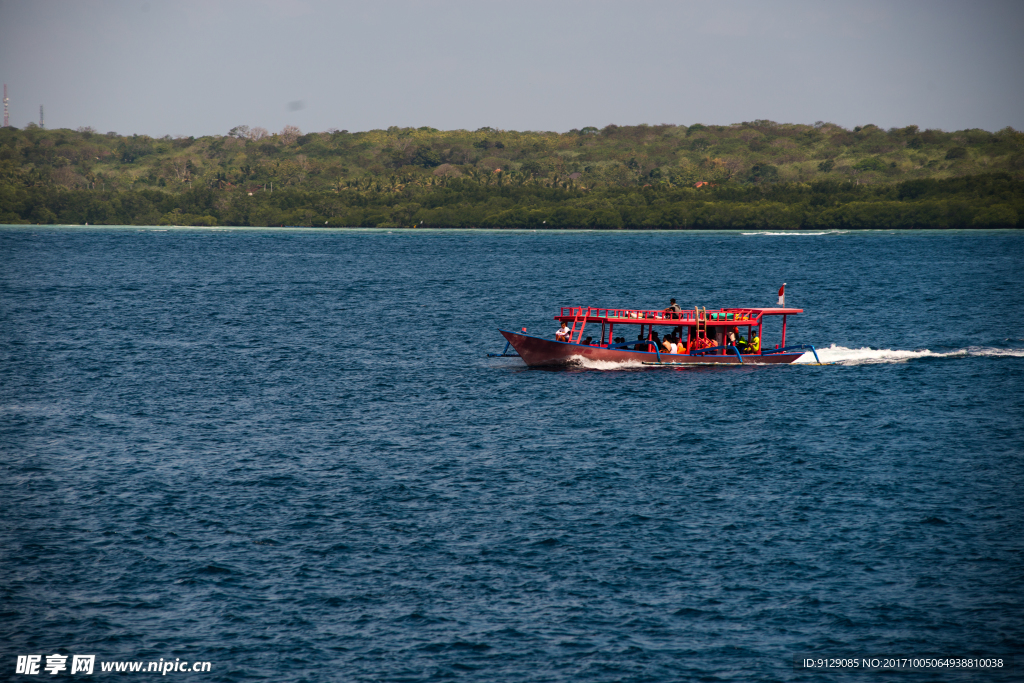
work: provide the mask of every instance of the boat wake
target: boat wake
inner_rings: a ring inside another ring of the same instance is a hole
[[[608,361],[589,359],[582,356],[573,356],[567,360],[570,367],[597,370],[613,370],[636,369],[646,368],[641,361]]]
[[[747,232],[741,233],[742,235],[749,236],[757,235],[774,236],[814,236],[829,235],[844,234],[848,232],[844,230],[832,230],[828,231],[819,231],[815,232],[801,231],[789,231],[783,232],[769,231]]]
[[[833,344],[829,347],[817,349],[818,357],[822,363],[833,363],[845,365],[853,365],[879,363],[899,363],[921,358],[1005,357],[1024,357],[1024,349],[1003,349],[991,347],[969,347],[946,353],[936,353],[926,349],[916,351],[892,349],[874,349],[867,347],[856,349],[847,348]],[[814,354],[807,352],[794,362],[800,364],[815,363]]]
[[[822,364],[853,365],[870,364],[901,363],[922,358],[1013,357],[1024,357],[1024,348],[1011,349],[988,347],[969,347],[945,353],[936,353],[927,349],[921,350],[875,349],[867,347],[853,349],[833,344],[829,347],[815,349]],[[572,356],[567,363],[570,368],[606,371],[649,369],[642,361],[609,361],[589,359],[582,356]],[[793,364],[816,364],[815,356],[809,350]]]

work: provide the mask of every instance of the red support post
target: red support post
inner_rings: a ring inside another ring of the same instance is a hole
[[[590,312],[590,307],[588,307],[586,312],[583,316],[582,324],[576,341],[577,344],[581,343],[584,330],[586,326],[587,318]],[[581,310],[582,313],[582,307]]]

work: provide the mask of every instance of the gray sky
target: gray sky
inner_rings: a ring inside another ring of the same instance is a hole
[[[761,118],[790,123],[833,122],[849,128],[871,122],[884,128],[911,125],[944,129],[1024,127],[1024,1],[893,1],[601,0],[361,0],[0,0],[0,79],[8,84],[12,126],[39,120],[39,105],[44,104],[47,128],[91,126],[102,132],[184,135],[224,134],[235,125],[262,126],[275,133],[288,123],[306,131],[383,129],[392,125],[558,131],[611,124],[725,124]]]

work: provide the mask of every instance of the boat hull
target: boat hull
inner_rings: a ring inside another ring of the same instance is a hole
[[[803,353],[789,353],[765,355],[744,354],[742,362],[734,355],[712,355],[696,356],[661,353],[649,352],[607,348],[550,340],[503,330],[499,330],[528,366],[536,367],[547,366],[563,366],[576,364],[582,359],[617,363],[634,362],[660,363],[668,365],[748,365],[789,364],[801,357]]]

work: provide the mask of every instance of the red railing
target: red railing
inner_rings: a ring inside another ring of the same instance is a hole
[[[630,309],[583,307],[561,307],[560,314],[555,319],[569,321],[573,320],[593,322],[637,322],[660,321],[664,323],[696,323],[698,312],[692,309],[675,312],[655,309]],[[757,309],[722,309],[714,311],[701,311],[702,320],[710,323],[723,322],[755,322],[762,312]]]

